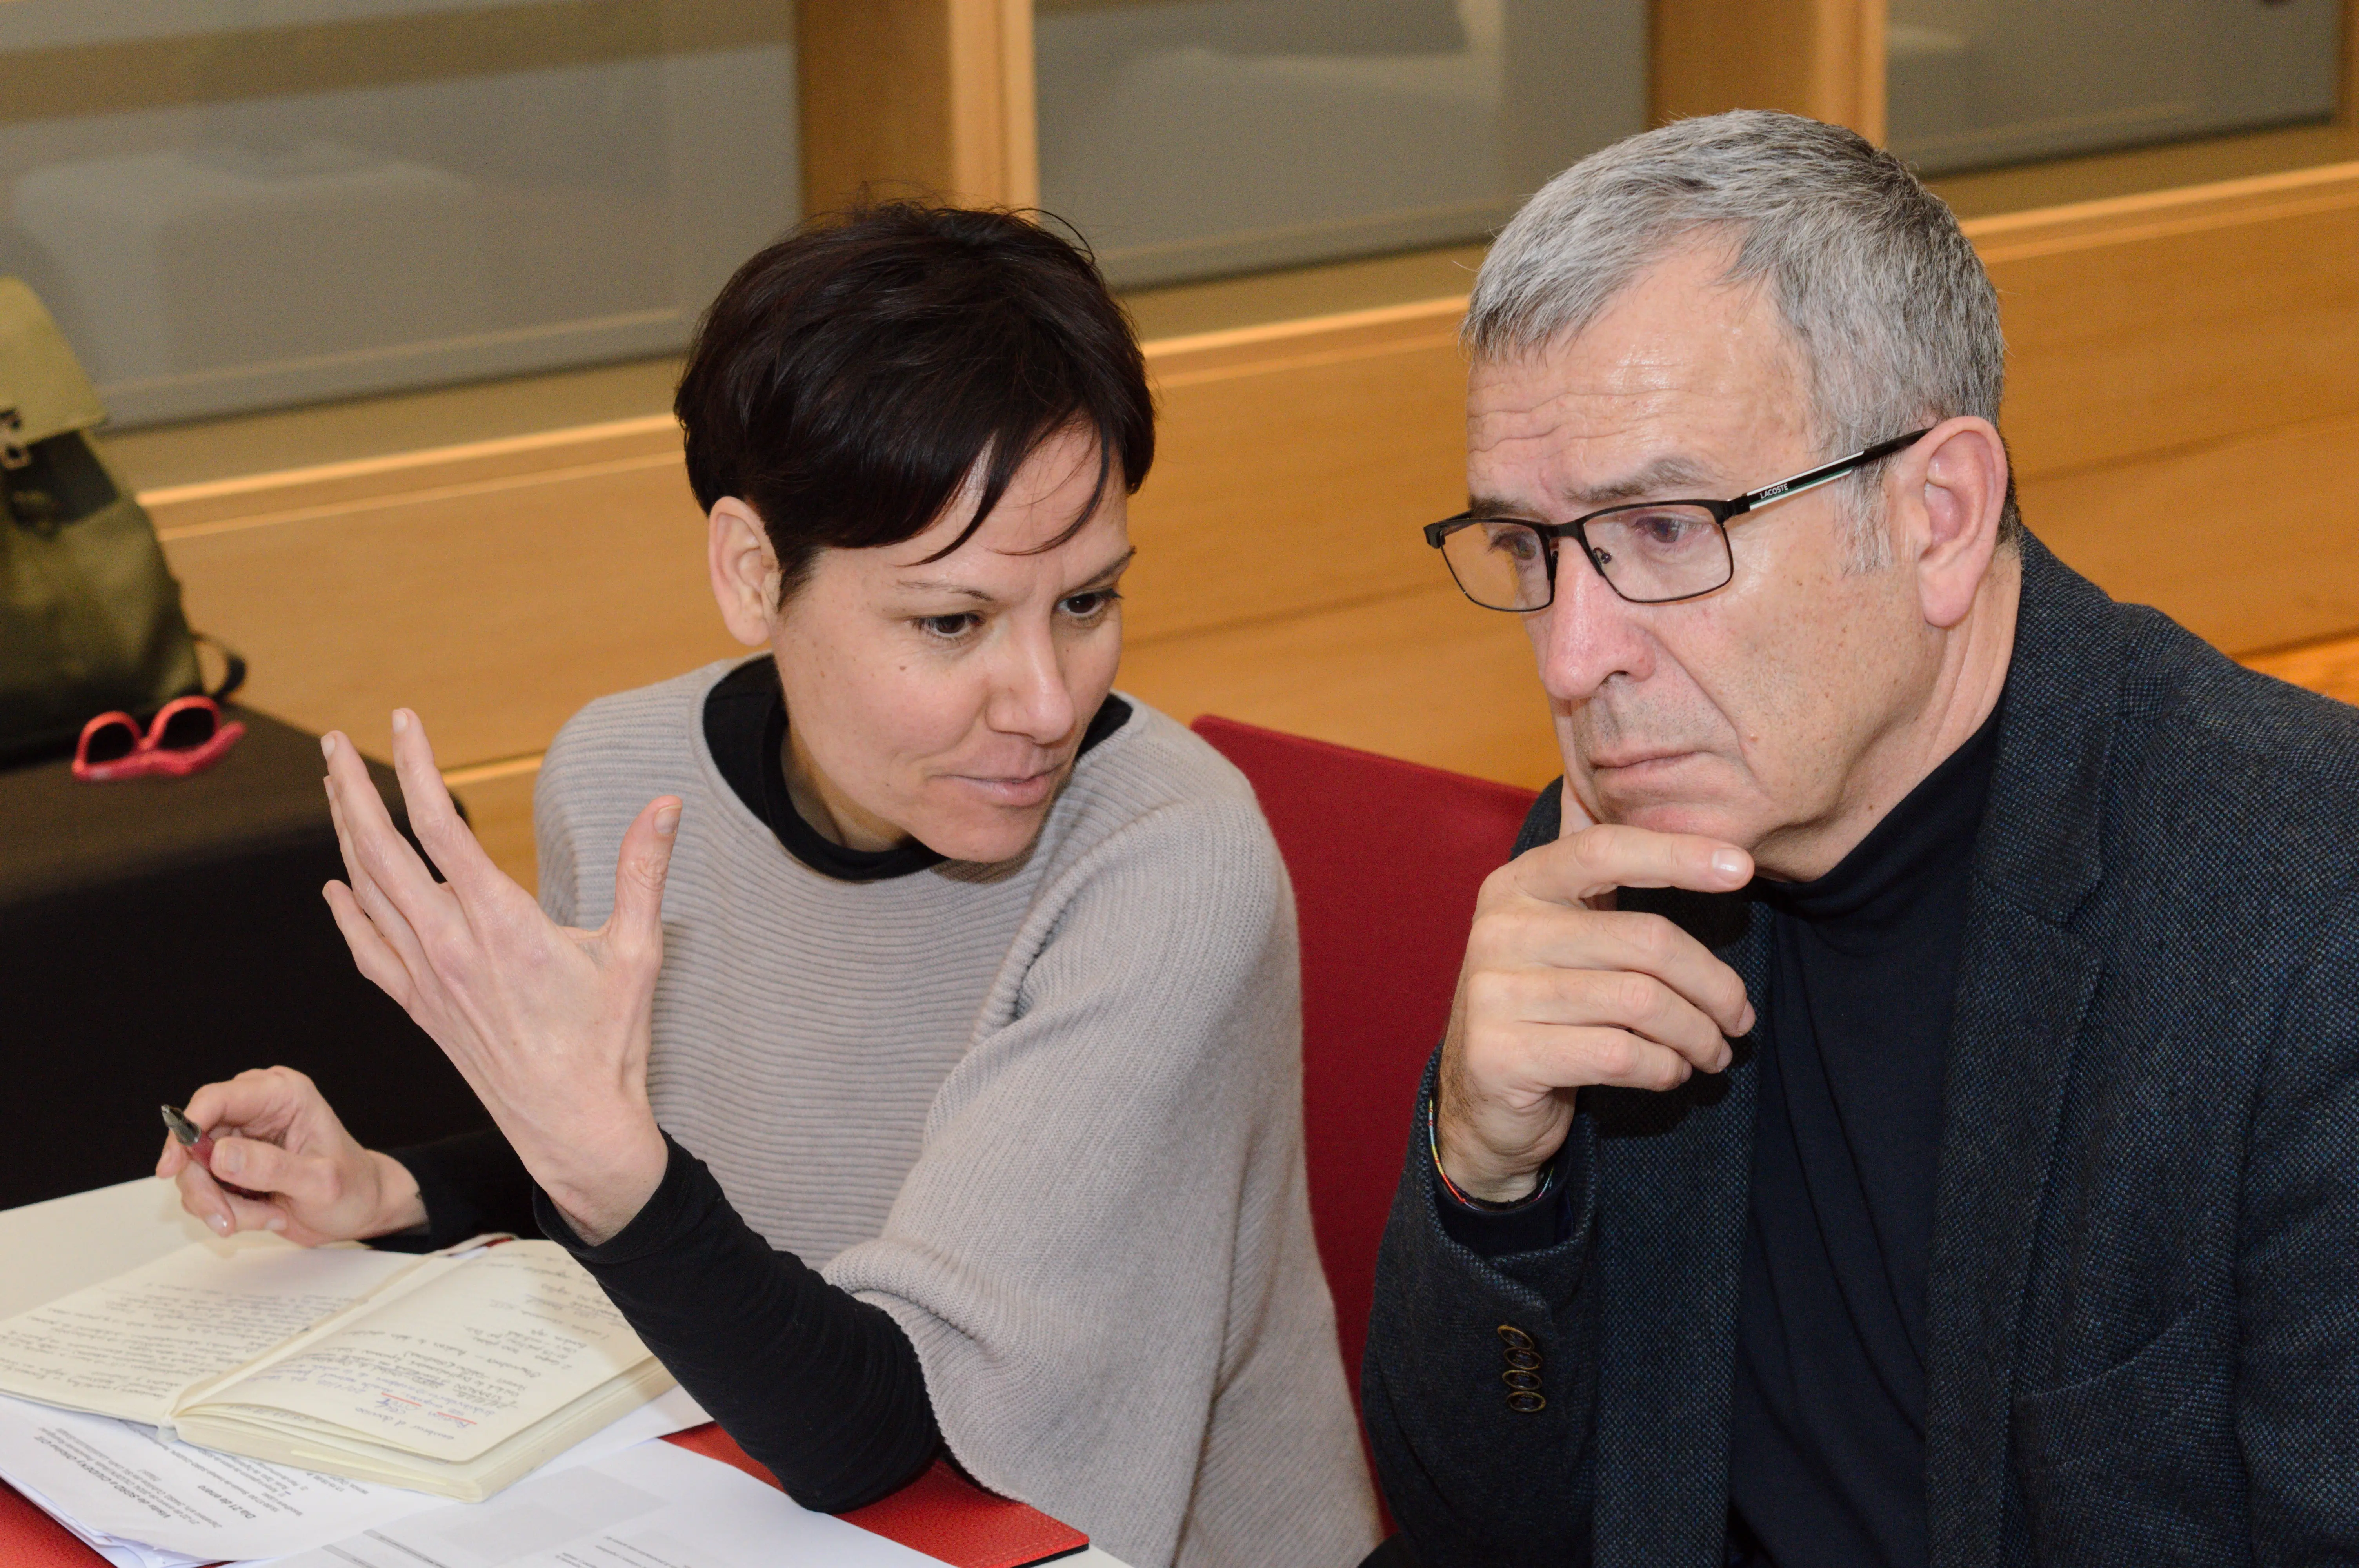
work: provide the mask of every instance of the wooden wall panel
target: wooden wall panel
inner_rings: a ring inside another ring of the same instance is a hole
[[[1651,16],[1650,101],[1654,122],[1742,108],[1779,109],[1849,126],[1880,144],[1886,122],[1886,6],[1878,0],[1655,0]]]
[[[2359,340],[2359,165],[2345,165],[1973,222],[1966,225],[2001,291],[2012,364],[2005,419],[2019,471],[2033,476],[2090,467],[2324,416],[2359,413],[2359,379],[2350,368]]]
[[[2311,423],[2201,449],[2023,481],[2020,497],[2027,522],[2061,557],[2120,599],[2159,606],[2216,645],[2233,651],[2266,648],[2359,627],[2359,417]]]
[[[1030,0],[799,0],[797,9],[805,211],[840,209],[871,187],[885,195],[906,187],[971,202],[1029,206],[1038,200]]]
[[[223,638],[251,661],[250,702],[311,730],[345,729],[366,749],[382,749],[392,707],[418,708],[446,767],[464,766],[539,751],[571,713],[597,694],[647,683],[725,654],[736,646],[720,629],[704,577],[701,520],[683,484],[675,444],[669,458],[566,466],[493,482],[439,485],[176,526],[172,506],[157,507],[168,559],[183,584],[192,623]]]
[[[1536,786],[1560,773],[1546,698],[1538,686],[1531,646],[1516,618],[1475,608],[1446,581],[1372,601],[1318,610],[1250,625],[1126,646],[1121,685],[1184,720],[1210,712],[1487,777]]]
[[[1151,344],[1150,362],[1162,415],[1157,466],[1131,512],[1139,560],[1126,584],[1126,639],[1132,646],[1222,626],[1239,625],[1430,586],[1440,565],[1417,528],[1463,508],[1463,363],[1454,340],[1462,302],[1451,300]]]
[[[2295,647],[2244,655],[2240,662],[2267,674],[2349,703],[2359,704],[2359,636],[2348,636]]]

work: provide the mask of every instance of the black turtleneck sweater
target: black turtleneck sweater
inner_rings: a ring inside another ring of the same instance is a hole
[[[1996,714],[1907,796],[1830,872],[1810,883],[1756,882],[1752,895],[1772,914],[1772,953],[1762,1026],[1748,1220],[1741,1286],[1730,1464],[1732,1563],[1791,1568],[1923,1568],[1930,1559],[1925,1489],[1927,1283],[1942,1117],[1942,1084],[1973,856],[1996,750]]]

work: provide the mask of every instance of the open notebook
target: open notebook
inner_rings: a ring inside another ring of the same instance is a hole
[[[240,1249],[205,1242],[0,1323],[0,1391],[57,1406],[152,1424],[201,1447],[468,1500],[482,1500],[673,1384],[593,1281],[556,1245],[543,1241],[512,1241],[458,1256],[413,1257],[353,1249]]]

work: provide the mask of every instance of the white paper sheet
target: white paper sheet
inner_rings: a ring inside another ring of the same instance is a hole
[[[547,1241],[519,1241],[447,1266],[392,1301],[341,1321],[330,1336],[262,1358],[255,1367],[182,1399],[179,1418],[203,1441],[199,1414],[231,1415],[268,1427],[356,1434],[397,1450],[444,1460],[470,1460],[647,1362],[647,1351],[595,1281],[565,1251]]]
[[[274,1557],[309,1550],[412,1513],[454,1506],[424,1493],[308,1472],[163,1441],[152,1428],[0,1397],[0,1478],[5,1478],[119,1564],[109,1544],[134,1544],[158,1551],[136,1568],[185,1568],[188,1563]],[[684,1391],[675,1390],[621,1419],[537,1471],[531,1480],[596,1462],[659,1435],[702,1423],[707,1418]]]
[[[353,1249],[251,1250],[201,1243],[0,1323],[0,1384],[18,1394],[55,1404],[159,1424],[168,1420],[178,1390],[236,1368],[421,1265],[417,1258]]]
[[[665,1444],[652,1444],[560,1475],[538,1475],[481,1504],[451,1504],[408,1516],[277,1564],[273,1568],[941,1568],[938,1561],[830,1516],[804,1510],[778,1492],[731,1466]]]

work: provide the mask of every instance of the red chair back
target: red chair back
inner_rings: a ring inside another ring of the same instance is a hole
[[[1272,827],[1293,883],[1300,933],[1304,1027],[1304,1087],[1310,1198],[1321,1257],[1337,1310],[1339,1333],[1355,1401],[1379,1240],[1401,1172],[1418,1081],[1446,1024],[1480,882],[1507,858],[1533,792],[1207,715],[1191,727],[1246,774]]]

